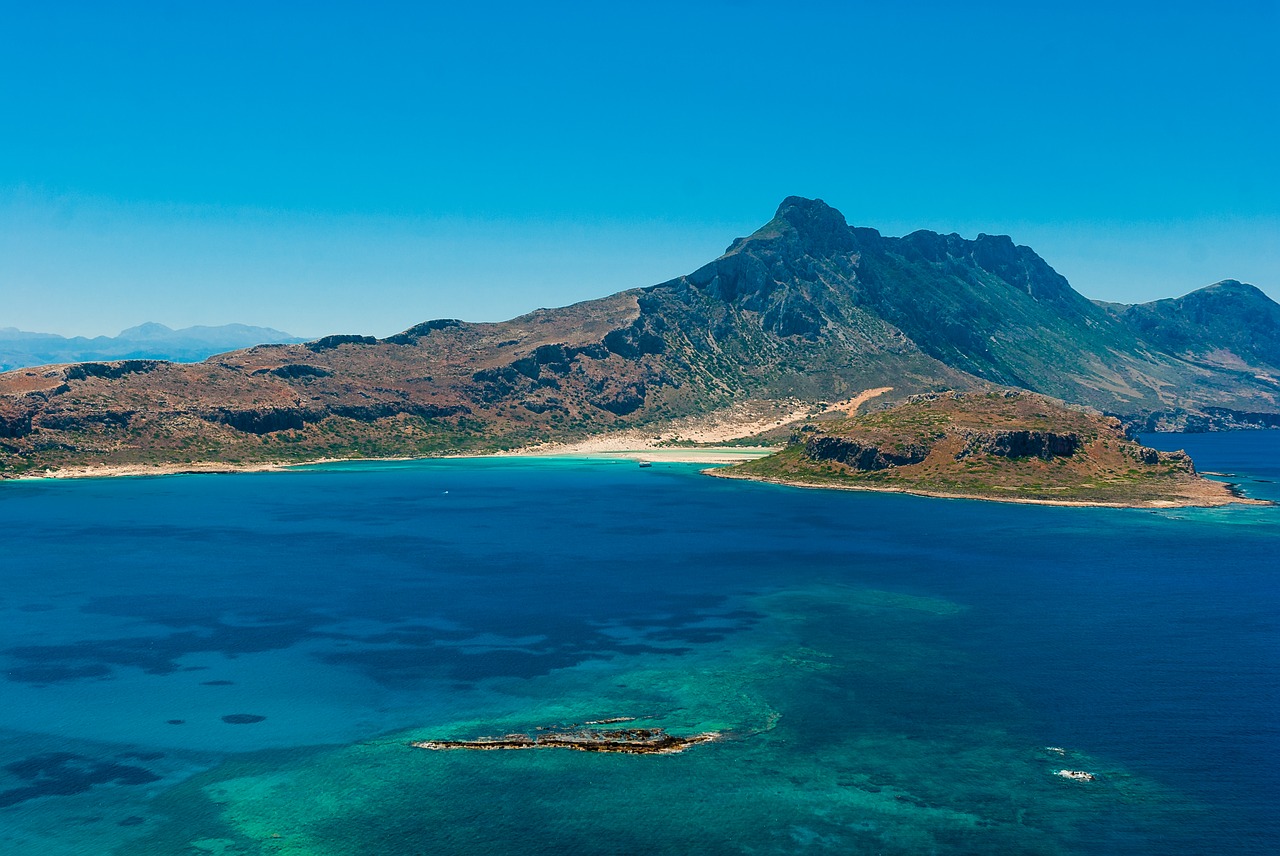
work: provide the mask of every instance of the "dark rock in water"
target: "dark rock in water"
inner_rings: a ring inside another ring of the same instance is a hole
[[[484,751],[547,748],[557,748],[588,752],[639,754],[675,754],[683,751],[691,746],[717,740],[721,735],[717,732],[708,732],[686,737],[672,735],[659,728],[631,728],[607,730],[571,726],[567,729],[548,730],[540,726],[534,735],[519,733],[508,734],[500,737],[482,737],[472,740],[430,740],[411,742],[412,747],[439,751],[459,749]],[[605,724],[631,721],[631,717],[610,717],[587,724]]]
[[[202,682],[202,685],[207,686],[226,686],[233,685],[235,682],[228,680],[213,680]]]
[[[232,714],[225,715],[220,719],[229,724],[253,724],[266,720],[265,716],[249,714]]]

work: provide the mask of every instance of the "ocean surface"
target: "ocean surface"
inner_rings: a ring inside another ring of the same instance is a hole
[[[1273,854],[1280,845],[1280,507],[1156,511],[1045,507],[786,488],[707,478],[690,465],[561,459],[481,459],[315,466],[278,473],[0,483],[0,853],[43,854],[898,854]],[[563,751],[433,752],[409,747],[411,739],[493,735],[623,716],[679,734],[720,731],[724,738],[677,755],[641,756]],[[1221,473],[1250,496],[1280,500],[1280,432],[1146,436],[1160,448],[1188,448],[1201,469]],[[1062,768],[1095,773],[1092,783],[1058,777]]]

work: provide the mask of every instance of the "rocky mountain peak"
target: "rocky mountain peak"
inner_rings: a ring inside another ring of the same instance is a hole
[[[1253,285],[1232,279],[1226,279],[1197,290],[1204,295],[1216,295],[1223,296],[1230,295],[1245,300],[1260,300],[1270,303],[1271,299],[1262,291]]]
[[[825,220],[843,226],[847,226],[844,216],[837,210],[820,199],[797,196],[792,195],[785,198],[778,207],[774,215],[775,219],[782,219],[795,224],[805,220]]]
[[[817,257],[824,257],[856,251],[856,242],[843,214],[820,199],[812,199],[796,196],[790,196],[783,200],[771,222],[764,229],[774,228],[784,234],[791,233],[805,254]]]
[[[1178,298],[1168,298],[1139,306],[1154,306],[1162,303],[1177,304],[1183,306],[1206,305],[1231,306],[1242,310],[1246,307],[1255,307],[1269,314],[1276,305],[1266,293],[1253,285],[1232,279],[1227,279],[1195,290]]]

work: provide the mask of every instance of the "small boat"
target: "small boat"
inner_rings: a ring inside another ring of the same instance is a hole
[[[639,461],[639,468],[648,468],[652,466],[652,463],[648,461]]]
[[[1056,772],[1056,775],[1068,779],[1078,781],[1095,781],[1095,775],[1086,771],[1062,769]]]

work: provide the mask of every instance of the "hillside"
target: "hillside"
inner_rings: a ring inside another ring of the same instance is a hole
[[[1223,484],[1200,478],[1184,452],[1159,452],[1129,440],[1117,420],[1037,394],[1007,391],[972,394],[949,393],[918,396],[889,409],[848,419],[801,426],[786,449],[771,456],[712,472],[716,476],[778,482],[790,485],[890,491],[1004,501],[1137,507],[1156,506],[1217,505],[1240,500]]]
[[[384,339],[337,334],[304,344],[257,346],[186,365],[143,359],[31,368],[0,374],[0,474],[92,464],[289,461],[337,457],[481,452],[669,424],[671,420],[748,405],[757,413],[791,413],[799,405],[846,399],[864,390],[890,386],[898,400],[916,393],[1016,385],[1099,408],[1146,427],[1263,425],[1276,420],[1280,351],[1262,334],[1244,344],[1231,332],[1257,313],[1254,304],[1224,305],[1215,325],[1182,325],[1191,344],[1179,346],[1084,298],[1035,253],[1005,237],[981,236],[974,240],[923,232],[892,239],[867,228],[850,228],[840,213],[819,201],[792,197],[754,234],[734,241],[724,255],[685,277],[558,309],[545,309],[502,323],[475,324],[454,320],[427,321]]]
[[[1276,369],[1280,346],[1280,306],[1256,287],[1233,280],[1224,280],[1181,297],[1134,305],[1100,304],[1143,341],[1165,353],[1175,355],[1185,362],[1212,372],[1230,374],[1274,385],[1280,376]],[[1213,420],[1223,417],[1219,407],[1208,405],[1182,420],[1185,426],[1195,431],[1213,427]],[[1280,427],[1280,415],[1258,413],[1245,420],[1268,427]],[[1156,428],[1161,414],[1155,414]]]

